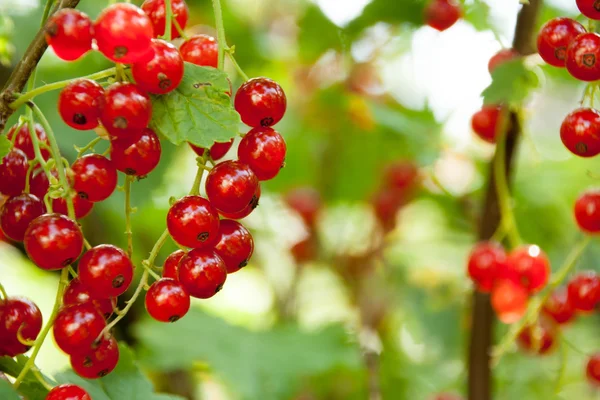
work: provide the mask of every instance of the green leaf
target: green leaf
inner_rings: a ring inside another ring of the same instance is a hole
[[[396,25],[406,23],[415,26],[419,26],[423,24],[423,16],[424,8],[428,0],[372,0],[365,8],[360,16],[355,19],[347,26],[346,31],[355,39],[363,30],[378,23],[384,22]]]
[[[169,94],[152,96],[153,102],[153,116],[150,127],[162,136],[176,145],[188,142],[204,147],[210,147],[215,141],[225,142],[237,135],[240,122],[239,114],[234,109],[229,95],[231,88],[225,72],[209,67],[202,67],[186,62],[184,78],[178,88]]]
[[[28,400],[44,400],[49,391],[40,383],[32,372],[28,371],[19,387],[19,392],[24,395],[25,395]],[[13,377],[17,377],[29,359],[29,357],[20,354],[16,359],[8,357],[0,357],[0,371],[1,371]],[[51,379],[45,377],[48,382],[53,383]],[[4,400],[4,397],[0,396],[0,399]]]
[[[299,38],[299,44],[300,56],[304,61],[313,62],[329,49],[341,50],[343,47],[343,31],[330,20],[321,10],[317,5],[309,5],[304,15],[297,25],[300,27]]]
[[[93,400],[182,400],[179,396],[154,393],[152,385],[148,379],[143,375],[136,365],[132,351],[126,345],[119,344],[120,355],[119,362],[115,370],[103,378],[92,380],[82,378],[70,370],[57,374],[56,378],[61,383],[74,383],[84,388],[90,395]]]
[[[7,135],[0,135],[0,164],[2,163],[2,159],[10,152],[13,146],[11,142],[6,136]]]
[[[464,15],[464,20],[470,23],[477,31],[482,31],[494,28],[491,26],[489,18],[490,8],[488,4],[481,0],[477,0],[471,4],[465,6]]]
[[[218,318],[208,315],[197,309],[192,309],[185,318],[175,324],[162,324],[147,318],[133,328],[142,345],[141,359],[148,367],[167,370],[190,367],[196,362],[204,362],[243,399],[253,400],[260,399],[265,400],[290,398],[298,389],[304,378],[327,372],[335,368],[343,367],[355,369],[360,368],[360,356],[356,345],[351,345],[342,326],[331,326],[315,333],[305,333],[294,327],[277,328],[267,332],[253,332],[241,327],[233,326]]]
[[[0,399],[5,400],[20,400],[20,398],[18,394],[14,389],[10,383],[4,380],[0,379]]]
[[[482,94],[485,104],[497,104],[501,103],[516,107],[518,106],[529,96],[530,92],[538,87],[540,83],[538,75],[532,70],[527,67],[522,59],[519,59],[511,61],[505,62],[496,67],[492,74],[492,83],[484,90]]]

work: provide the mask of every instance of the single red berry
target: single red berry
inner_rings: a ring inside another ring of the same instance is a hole
[[[237,92],[235,98],[235,108],[240,115],[243,122],[252,127],[266,127],[275,125],[281,120],[285,113],[287,104],[286,96],[280,85],[271,79],[261,77],[250,79],[241,86]]]
[[[156,320],[162,322],[175,322],[181,318],[189,311],[190,305],[190,297],[182,285],[176,280],[169,278],[162,278],[152,284],[146,294],[145,301],[146,308],[150,316]]]
[[[53,334],[57,345],[61,350],[70,355],[78,353],[86,353],[106,326],[106,322],[103,316],[97,308],[90,302],[72,305],[62,308],[57,315],[53,325]]]
[[[600,79],[600,35],[593,32],[581,34],[574,38],[570,43],[567,49],[565,66],[570,74],[577,79],[584,81],[594,81]]]
[[[600,153],[600,113],[594,109],[590,108],[579,108],[568,114],[562,123],[560,131],[561,139],[566,148],[574,154],[583,157],[592,157]]]
[[[537,47],[540,55],[544,61],[551,65],[558,67],[565,67],[567,48],[569,45],[578,35],[586,32],[585,28],[578,22],[569,18],[559,17],[548,21],[541,29],[537,38]]]
[[[224,263],[228,273],[233,273],[246,266],[254,250],[254,242],[251,234],[245,227],[236,221],[226,219],[221,221],[219,231],[218,241],[213,250],[220,256]]]
[[[18,297],[11,297],[11,298],[0,300],[0,354],[4,354],[10,357],[14,357],[29,350],[30,346],[25,345],[19,341],[18,335],[27,341],[34,341],[37,337],[42,327],[42,315],[39,309],[33,302],[26,298]]]
[[[433,0],[424,8],[424,15],[425,23],[431,27],[439,31],[444,31],[452,26],[460,19],[462,12],[458,3],[454,0]]]
[[[117,305],[116,298],[103,299],[99,299],[92,296],[87,288],[81,282],[78,278],[76,278],[70,281],[63,294],[63,304],[66,306],[86,303],[90,303],[99,310],[106,320],[111,315],[112,315]]]
[[[314,236],[310,235],[295,244],[289,249],[296,263],[300,264],[308,262],[315,259],[318,253],[318,245]]]
[[[184,62],[179,52],[175,46],[163,40],[157,39],[152,39],[152,46],[154,55],[151,60],[133,64],[131,70],[134,78],[139,88],[148,92],[158,94],[164,94],[172,91],[176,89],[182,80],[184,72]]]
[[[177,250],[168,256],[164,263],[162,274],[163,278],[170,278],[178,281],[178,268],[180,260],[185,256],[186,252],[182,250]]]
[[[49,183],[48,178],[45,172],[42,168],[37,168],[31,173],[30,180],[30,193],[43,200],[48,192],[49,188]],[[58,174],[55,168],[50,173],[58,180]]]
[[[140,61],[149,60],[152,56],[152,51],[150,46],[154,33],[151,20],[140,8],[131,4],[123,3],[116,3],[105,8],[94,23],[95,37],[98,48],[106,57],[115,62],[128,64]]]
[[[273,179],[276,176],[284,165],[286,153],[286,144],[282,136],[276,131],[270,128],[264,128],[255,128],[248,132],[241,141],[238,148],[238,155],[239,161],[249,166],[260,181]]]
[[[545,302],[543,308],[544,313],[559,324],[564,324],[572,320],[575,316],[575,309],[569,299],[566,287],[562,287],[553,291],[552,293]]]
[[[580,229],[588,233],[600,233],[600,190],[587,190],[579,196],[575,203],[574,212],[575,218]]]
[[[384,185],[386,188],[394,190],[398,192],[405,192],[410,190],[417,183],[419,176],[419,168],[411,161],[401,160],[390,164],[385,169],[383,174],[384,176]]]
[[[179,272],[178,270],[179,281],[190,296],[204,299],[212,297],[221,290],[225,282],[227,275],[226,267],[223,261],[214,251],[205,249],[193,249],[182,258],[179,264]]]
[[[69,8],[63,8],[52,15],[48,20],[45,31],[46,42],[51,46],[58,57],[66,61],[72,61],[79,58],[92,49],[92,42],[94,35],[94,31],[92,22],[88,16],[84,13],[75,9]]]
[[[320,193],[315,189],[311,187],[299,187],[289,191],[286,195],[284,199],[288,206],[298,213],[307,226],[313,228],[316,223],[318,215],[322,207],[322,201]]]
[[[253,197],[252,201],[243,209],[237,212],[233,213],[227,213],[219,210],[219,212],[223,218],[231,219],[236,220],[242,219],[246,217],[252,213],[256,207],[258,207],[261,194],[261,190],[260,185],[258,185]]]
[[[217,68],[218,64],[218,45],[214,37],[203,34],[199,34],[191,37],[182,44],[179,50],[184,60],[193,64],[201,66],[208,66]]]
[[[101,299],[116,297],[124,293],[128,288],[133,278],[133,266],[131,261],[125,252],[117,247],[112,245],[100,245],[91,249],[84,254],[81,259],[78,266],[80,281],[88,290],[92,296]]]
[[[165,33],[166,24],[165,23],[166,19],[165,4],[165,0],[145,0],[141,7],[144,12],[148,15],[152,23],[155,37],[163,36]],[[185,29],[188,19],[188,8],[185,0],[172,0],[171,3],[172,14],[181,29]],[[180,36],[175,23],[172,23],[171,36],[172,39],[176,39]]]
[[[225,154],[229,151],[233,144],[234,140],[233,138],[228,142],[223,143],[219,142],[214,142],[214,144],[210,147],[209,151],[209,155],[213,161],[218,160],[225,156]],[[194,144],[188,143],[192,149],[199,157],[203,157],[204,155],[205,148],[193,145]]]
[[[503,248],[498,244],[494,242],[481,242],[476,245],[471,252],[469,257],[467,270],[469,276],[473,281],[480,292],[490,292],[498,275],[498,269],[505,268],[507,261],[507,256]]]
[[[78,159],[71,167],[74,173],[74,182],[73,186],[79,197],[92,202],[97,202],[102,201],[110,197],[116,188],[117,184],[117,170],[112,161],[100,155],[94,154],[88,154]]]
[[[492,306],[495,311],[497,316],[500,321],[506,324],[511,324],[519,320],[525,313],[527,309],[528,297],[528,292],[524,287],[510,280],[501,280],[494,285],[491,294],[491,300]]]
[[[600,353],[596,353],[591,356],[588,361],[586,365],[586,374],[588,381],[592,384],[596,386],[600,386]]]
[[[55,387],[49,392],[45,398],[45,400],[91,400],[90,396],[84,389],[79,386],[72,384],[63,384]]]
[[[176,242],[183,246],[194,248],[212,248],[217,241],[219,226],[219,219],[218,212],[207,199],[197,196],[185,196],[174,203],[169,210],[167,217],[167,225],[169,233]]]
[[[519,57],[519,53],[513,49],[502,49],[495,54],[495,55],[491,57],[488,63],[488,70],[491,75],[496,68],[496,67],[506,62],[511,61]]]
[[[508,269],[515,271],[520,284],[531,294],[536,293],[545,287],[548,281],[551,272],[550,267],[550,263],[544,252],[536,245],[520,246],[511,252],[508,257],[507,262]]]
[[[539,355],[545,355],[551,352],[555,347],[557,332],[557,328],[553,321],[543,317],[534,325],[525,326],[518,335],[517,342],[521,349],[529,353]]]
[[[80,376],[87,379],[94,379],[103,377],[113,371],[117,364],[119,359],[119,348],[116,340],[112,336],[108,339],[103,338],[98,345],[93,345],[86,353],[79,353],[71,355],[70,360],[71,365],[74,371]]]
[[[80,228],[78,224],[64,215],[56,214],[44,214],[31,222],[25,234],[24,241],[25,249],[31,260],[39,267],[46,270],[54,270],[63,268],[74,262],[81,254],[83,247],[83,236]]]
[[[132,136],[132,131],[139,130],[146,128],[150,121],[152,113],[152,105],[149,96],[133,83],[115,83],[108,87],[105,92],[105,103],[100,118],[102,123],[110,135],[114,138],[125,138]]]
[[[589,18],[596,20],[600,20],[600,2],[597,0],[576,0],[577,7],[583,15]]]
[[[146,128],[129,138],[118,139],[111,142],[110,156],[115,165],[118,170],[127,174],[139,177],[143,177],[149,174],[158,165],[161,155],[161,145],[158,137],[153,130]]]
[[[28,227],[34,219],[40,216],[45,212],[45,208],[43,202],[33,195],[29,194],[21,194],[21,195],[9,198],[0,210],[0,227],[6,236],[12,240],[17,241],[23,241],[25,234]]]
[[[19,130],[16,130],[17,126],[13,126],[7,133],[7,137],[14,145],[14,147],[24,152],[28,160],[32,160],[35,159],[35,153],[29,129],[29,124],[23,124]],[[50,145],[45,131],[40,124],[35,124],[34,129],[40,143],[49,147]],[[40,147],[41,156],[47,161],[50,157],[50,153],[48,149]]]
[[[75,214],[75,218],[78,220],[83,218],[87,216],[92,211],[93,207],[93,203],[78,196],[73,193],[72,198]],[[62,198],[53,199],[52,202],[53,211],[62,215],[69,216],[67,203],[66,199]]]
[[[596,272],[589,271],[585,271],[579,273],[572,278],[568,284],[568,300],[577,311],[585,313],[592,312],[600,301],[600,278]]]
[[[502,107],[494,105],[484,105],[481,110],[477,111],[472,117],[471,124],[473,131],[483,140],[492,144],[496,142],[496,137],[498,133],[500,125],[502,113]]]
[[[16,196],[22,193],[25,188],[27,174],[29,167],[28,160],[24,152],[14,147],[0,162],[0,193],[10,196]]]
[[[217,210],[229,213],[236,213],[246,208],[249,204],[256,203],[255,193],[259,184],[258,179],[249,166],[238,161],[226,161],[216,165],[210,172],[207,177],[205,186],[207,195],[211,203]]]
[[[58,107],[59,113],[64,122],[71,127],[78,130],[90,130],[96,128],[99,124],[98,120],[101,115],[105,100],[105,92],[102,86],[94,81],[87,79],[77,79],[68,84],[60,93],[58,101]]]
[[[405,202],[404,196],[399,196],[397,191],[386,188],[377,191],[372,197],[370,201],[375,213],[377,219],[386,232],[393,230],[396,225],[396,214]]]

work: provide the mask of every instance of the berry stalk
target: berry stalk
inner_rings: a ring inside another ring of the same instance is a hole
[[[131,222],[131,215],[132,211],[131,202],[131,185],[133,180],[133,176],[127,175],[125,179],[124,189],[125,195],[125,216],[126,228],[125,233],[127,237],[128,246],[127,251],[128,257],[131,259],[133,252],[133,236]]]
[[[228,48],[226,40],[222,11],[220,0],[212,0],[214,13],[215,17],[215,22],[217,30],[218,52],[218,69],[223,70],[224,68],[224,61],[225,49]]]
[[[172,21],[174,21],[172,10],[171,0],[164,0],[165,2],[165,32],[164,36],[165,40],[170,41],[172,40]]]

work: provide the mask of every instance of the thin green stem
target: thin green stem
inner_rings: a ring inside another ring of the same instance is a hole
[[[84,238],[84,245],[87,250],[90,250],[92,247],[88,240]]]
[[[95,145],[99,143],[103,139],[100,137],[96,137],[85,146],[82,148],[75,147],[75,150],[79,152],[78,153],[77,158],[80,158],[87,151],[91,149],[92,150],[94,149]]]
[[[133,254],[133,236],[131,222],[131,214],[132,210],[131,203],[131,187],[133,180],[133,176],[127,175],[125,179],[124,191],[125,193],[125,216],[126,228],[125,233],[127,237],[127,253],[130,259]]]
[[[215,17],[215,22],[217,30],[218,52],[218,69],[223,70],[224,68],[224,60],[225,50],[228,46],[226,40],[224,25],[220,0],[212,0],[214,13]]]
[[[52,390],[53,386],[48,383],[43,376],[40,371],[37,367],[33,367],[31,370],[37,379],[42,385],[45,389],[49,391]]]
[[[0,294],[1,294],[3,299],[8,299],[8,296],[6,291],[3,285],[0,282]]]
[[[33,160],[29,161],[29,166],[26,177],[24,193],[29,193],[30,191],[30,184],[31,176],[35,167],[38,165],[37,160]]]
[[[40,24],[40,28],[43,28],[45,24],[51,9],[54,2],[54,0],[47,0],[45,6],[42,16]],[[28,91],[32,90],[35,86],[35,84],[37,73],[37,66],[33,68],[27,84],[27,89]]]
[[[172,11],[171,0],[164,0],[165,4],[165,32],[164,36],[167,41],[170,41],[172,38],[172,25],[173,15]]]
[[[236,60],[232,52],[228,50],[227,53],[232,63],[236,69],[237,71],[244,80],[244,81],[248,81],[249,79],[248,75],[245,73]]]
[[[32,142],[35,156],[35,160],[40,164],[50,182],[52,175],[49,169],[50,169],[47,163],[41,153],[40,144],[39,139],[35,130],[33,118],[33,112],[31,108],[27,109],[28,118],[27,122],[31,140]],[[29,173],[27,177],[29,179]]]
[[[175,15],[175,17],[172,20],[173,24],[175,27],[181,38],[185,39],[183,40],[188,40],[189,38],[189,36],[185,34],[184,30],[182,28],[178,22]]]
[[[202,157],[197,157],[197,162],[198,168],[193,185],[189,193],[191,195],[199,195],[200,191],[200,186],[205,170],[207,171],[206,164],[208,157],[208,152],[205,150]]]

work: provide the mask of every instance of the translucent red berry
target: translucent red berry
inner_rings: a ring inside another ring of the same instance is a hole
[[[586,375],[589,382],[595,386],[600,386],[600,353],[596,353],[591,356],[588,360],[586,366]]]
[[[161,155],[161,147],[159,139],[152,129],[146,128],[129,138],[124,138],[112,141],[110,153],[111,159],[118,170],[127,174],[139,177],[143,177],[149,174],[158,165]]]
[[[219,229],[219,218],[217,210],[213,207],[209,201],[200,196],[185,196],[174,203],[169,210],[167,217],[167,226],[170,234],[175,241],[183,246],[194,248],[210,248],[216,243]]]
[[[318,243],[313,235],[310,235],[305,238],[294,244],[290,249],[290,251],[296,263],[300,264],[308,262],[315,259],[318,253]]]
[[[600,35],[593,32],[580,34],[572,40],[567,49],[566,58],[566,67],[569,73],[574,77],[583,81],[594,81],[600,79]]]
[[[596,20],[600,20],[600,3],[596,0],[576,0],[577,7],[583,15],[589,18]]]
[[[99,121],[105,100],[105,93],[103,87],[94,81],[87,79],[78,79],[73,81],[62,90],[59,96],[58,103],[58,107],[59,113],[64,122],[71,127],[78,130],[90,130],[95,128],[99,125]]]
[[[46,174],[44,170],[40,168],[36,168],[32,173],[30,179],[30,193],[36,196],[41,200],[43,200],[49,189],[49,182]],[[58,174],[55,168],[51,172],[58,180]]]
[[[499,122],[501,122],[502,111],[502,107],[493,105],[484,105],[481,110],[477,111],[472,117],[471,124],[473,131],[483,140],[490,143],[495,143],[497,134],[499,133]]]
[[[546,318],[542,317],[538,319],[537,324],[525,326],[518,335],[517,342],[521,349],[529,353],[539,355],[545,355],[552,351],[556,342],[557,332],[557,328],[555,324]]]
[[[252,203],[256,203],[255,193],[259,184],[256,176],[249,166],[238,161],[227,161],[216,165],[208,175],[205,186],[207,195],[212,205],[220,211],[228,213],[234,213],[242,210]]]
[[[105,8],[94,23],[95,37],[98,48],[106,57],[115,62],[128,64],[140,61],[149,60],[152,56],[152,52],[150,44],[154,34],[152,23],[149,17],[139,8],[131,4],[123,3],[116,3]]]
[[[214,251],[206,249],[193,249],[182,258],[179,264],[179,280],[189,295],[193,297],[205,299],[213,296],[223,288],[227,275],[227,271],[224,262]]]
[[[218,64],[218,45],[214,37],[203,34],[199,34],[191,37],[182,44],[179,50],[184,60],[193,64],[201,66],[208,66],[217,68]]]
[[[157,39],[153,39],[152,44],[154,55],[151,60],[133,64],[131,70],[134,78],[139,88],[148,92],[158,94],[164,94],[172,91],[176,89],[182,80],[184,72],[184,62],[179,52],[175,46],[163,40]]]
[[[519,282],[530,294],[534,294],[544,288],[548,281],[551,272],[549,260],[543,251],[537,245],[529,245],[527,246],[522,246],[512,251],[509,255],[507,261],[508,268],[516,272],[518,276]]]
[[[491,301],[493,309],[494,309],[499,320],[506,324],[511,324],[519,320],[525,313],[527,309],[528,297],[528,292],[524,287],[510,280],[502,280],[496,283],[491,293]]]
[[[228,142],[220,143],[222,142],[216,142],[210,147],[209,151],[209,155],[213,161],[218,160],[225,156],[225,154],[229,151],[233,144],[234,140],[233,138]],[[192,149],[198,156],[202,157],[204,154],[205,148],[193,145],[194,144],[188,143]]]
[[[128,288],[131,283],[133,276],[133,266],[131,261],[125,252],[117,247],[112,245],[100,245],[91,249],[84,254],[81,259],[78,266],[80,282],[87,288],[91,295],[99,299],[116,297],[124,293]]]
[[[15,196],[21,194],[25,188],[27,174],[29,167],[28,160],[24,152],[14,147],[0,162],[0,193],[10,196]]]
[[[155,37],[163,36],[165,33],[166,23],[165,0],[145,0],[141,7],[144,12],[148,15],[152,23]],[[172,0],[171,3],[172,14],[182,30],[186,27],[188,19],[188,8],[185,0]],[[180,35],[175,24],[173,22],[171,32],[171,38],[174,39],[180,37]]]
[[[34,147],[32,142],[28,124],[23,124],[19,130],[16,130],[17,126],[11,127],[7,134],[7,138],[15,145],[13,147],[23,151],[29,160],[33,160],[35,157]],[[49,147],[50,145],[45,131],[40,124],[35,124],[34,127],[39,142]],[[50,157],[50,153],[48,149],[41,147],[40,150],[42,157],[47,161]]]
[[[126,138],[131,136],[133,131],[140,130],[146,128],[150,121],[152,113],[152,105],[149,96],[133,83],[115,83],[106,89],[105,94],[105,103],[101,115],[101,121],[108,132],[113,138]]]
[[[471,252],[469,257],[467,270],[470,278],[471,278],[479,291],[486,292],[490,292],[498,275],[498,270],[506,267],[507,257],[505,251],[500,245],[494,242],[481,242],[476,245]]]
[[[12,240],[17,241],[23,241],[25,234],[28,227],[34,219],[40,216],[45,212],[45,208],[43,202],[33,195],[29,194],[21,194],[21,195],[9,198],[0,210],[0,227],[6,236]]]
[[[307,226],[314,227],[319,213],[322,207],[322,201],[320,193],[315,189],[311,187],[299,187],[289,191],[286,195],[284,199],[288,206],[298,213]]]
[[[600,113],[594,109],[590,108],[578,108],[569,114],[562,123],[560,131],[561,139],[566,148],[574,154],[583,157],[592,157],[600,153]]]
[[[600,278],[595,272],[589,271],[585,271],[579,273],[572,278],[568,284],[568,300],[577,311],[587,313],[593,311],[600,301]]]
[[[371,198],[370,202],[374,209],[375,215],[385,231],[390,231],[396,226],[396,214],[405,202],[404,196],[399,196],[397,191],[386,188],[377,191]]]
[[[235,98],[235,108],[240,115],[243,122],[252,127],[266,127],[275,125],[281,120],[285,113],[287,104],[285,93],[279,84],[270,79],[262,77],[250,79],[241,86],[237,92]]]
[[[545,314],[559,324],[564,324],[572,320],[575,316],[575,310],[568,296],[567,287],[562,287],[553,291],[552,293],[544,303],[543,310]]]
[[[106,320],[114,311],[117,305],[116,297],[108,299],[106,298],[100,299],[93,297],[85,286],[81,282],[78,278],[76,278],[70,281],[63,294],[63,304],[66,306],[86,303],[90,303],[99,310]]]
[[[506,62],[511,61],[519,57],[519,53],[512,49],[502,49],[495,54],[495,55],[491,57],[488,63],[488,70],[491,75],[496,68],[496,67]]]
[[[551,65],[558,67],[565,67],[567,47],[578,35],[586,32],[585,28],[578,22],[572,19],[560,17],[548,21],[541,29],[537,38],[537,47],[540,55],[544,61]]]
[[[42,315],[39,309],[33,302],[26,298],[18,297],[11,297],[7,299],[0,300],[0,339],[0,355],[4,354],[10,357],[14,357],[29,350],[30,347],[20,342],[18,336],[27,341],[34,341],[37,337],[42,327]]]
[[[419,176],[419,171],[418,166],[411,161],[401,160],[392,163],[387,166],[384,171],[384,184],[385,188],[393,190],[397,192],[405,192],[410,190],[417,183]]]
[[[237,212],[231,213],[227,213],[219,210],[219,212],[223,218],[231,219],[236,220],[243,219],[249,215],[258,207],[261,194],[261,190],[260,185],[258,185],[252,200],[248,205],[241,210]]]
[[[219,232],[218,241],[215,246],[214,250],[221,258],[225,264],[228,273],[233,273],[246,266],[254,250],[254,242],[251,234],[245,227],[236,221],[226,219],[221,221]]]
[[[67,61],[72,61],[79,58],[92,49],[92,41],[94,34],[92,22],[88,16],[84,13],[75,9],[69,8],[63,8],[52,15],[48,20],[46,27],[46,40],[49,46],[51,46],[58,57]]]
[[[75,194],[73,194],[71,199],[73,203],[75,214],[75,218],[78,220],[83,218],[90,214],[93,208],[93,203]],[[68,207],[66,199],[62,198],[53,199],[52,202],[53,211],[62,215],[69,216]]]
[[[600,190],[588,190],[581,194],[575,203],[574,212],[575,218],[580,229],[588,233],[600,233]]]
[[[39,267],[46,270],[54,270],[63,268],[74,262],[81,254],[83,247],[83,236],[78,224],[66,216],[58,214],[45,214],[32,221],[25,234],[24,241],[25,249],[31,260]]]
[[[117,169],[112,161],[100,155],[94,154],[88,154],[78,159],[71,167],[74,174],[73,187],[80,198],[93,202],[98,202],[107,199],[115,191],[117,184]]]
[[[459,4],[454,0],[432,0],[425,8],[424,13],[425,23],[431,27],[439,31],[443,31],[449,28],[456,23],[461,16],[462,13]]]
[[[83,352],[87,352],[92,345],[106,326],[106,322],[103,316],[97,308],[91,303],[87,302],[64,307],[59,311],[53,325],[53,334],[57,345],[61,350],[70,355]]]
[[[44,400],[92,400],[89,394],[82,388],[76,385],[72,384],[63,384],[54,387],[47,395]]]
[[[117,364],[119,359],[119,348],[116,340],[112,336],[108,339],[103,338],[98,345],[94,345],[86,352],[71,355],[70,361],[72,369],[80,376],[89,379],[94,379],[103,377],[113,371]]]
[[[190,297],[180,282],[170,278],[162,278],[152,284],[146,294],[145,301],[146,308],[150,316],[156,320],[162,322],[174,322],[180,319],[189,311],[190,305]]]
[[[184,257],[186,253],[182,250],[177,250],[168,256],[164,263],[162,274],[163,278],[170,278],[178,281],[178,268],[180,260]]]
[[[248,132],[241,141],[238,148],[238,155],[239,161],[249,166],[253,171],[259,180],[263,181],[272,179],[276,176],[284,165],[286,153],[286,145],[282,136],[276,131],[270,128],[264,128],[255,128]]]

